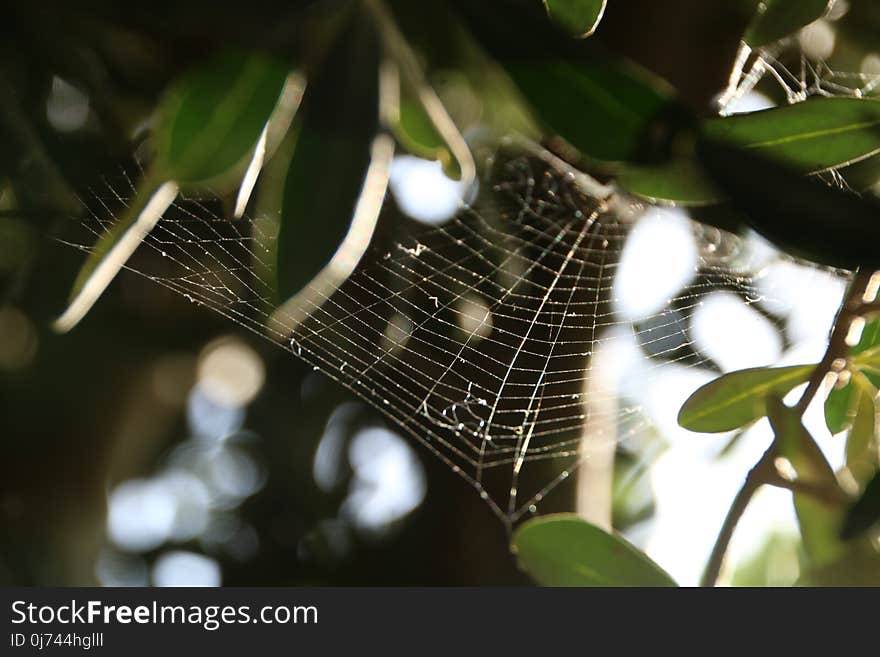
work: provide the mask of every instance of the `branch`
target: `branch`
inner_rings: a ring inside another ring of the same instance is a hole
[[[805,390],[795,407],[799,414],[803,414],[819,390],[826,375],[834,369],[834,363],[839,359],[845,358],[849,350],[846,340],[854,320],[862,315],[866,306],[864,297],[873,275],[873,271],[859,269],[856,273],[835,320],[826,351],[822,359],[813,372]]]
[[[715,543],[701,582],[701,586],[714,586],[716,582],[736,526],[756,491],[765,483],[780,486],[784,481],[786,488],[803,492],[817,493],[814,487],[803,483],[789,482],[781,478],[775,467],[776,445],[775,440],[747,475],[729,510]],[[835,362],[847,356],[849,349],[847,338],[854,320],[862,316],[865,310],[875,305],[874,299],[867,303],[865,298],[874,271],[857,270],[836,318],[824,356],[812,373],[807,387],[794,408],[801,417],[819,390],[826,375],[835,369]]]
[[[771,477],[776,474],[774,463],[776,451],[774,442],[767,450],[748,473],[729,510],[719,533],[700,583],[704,587],[714,586],[717,581],[724,559],[735,529],[753,496],[758,489]]]
[[[773,486],[786,489],[794,493],[806,495],[827,503],[832,505],[839,504],[847,499],[839,487],[826,486],[815,482],[800,479],[792,480],[787,479],[775,471],[769,474],[764,483]]]

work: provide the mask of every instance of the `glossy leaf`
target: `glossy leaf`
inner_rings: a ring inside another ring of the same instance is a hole
[[[692,431],[707,433],[730,431],[746,425],[766,415],[765,401],[768,395],[784,396],[788,391],[807,380],[815,366],[811,364],[771,368],[753,368],[727,373],[696,390],[683,405],[678,416],[678,421],[681,426]]]
[[[759,155],[782,163],[795,172],[810,173],[847,165],[880,152],[880,101],[851,98],[829,98],[821,97],[790,105],[749,113],[706,120],[701,127],[703,139],[717,141],[752,151]]]
[[[343,32],[317,74],[310,80],[290,136],[278,153],[278,166],[286,165],[281,202],[281,216],[276,249],[276,288],[279,301],[283,302],[297,293],[327,265],[349,231],[371,161],[371,148],[379,129],[378,43],[368,23],[361,23]]]
[[[593,34],[601,20],[608,0],[544,0],[545,9],[552,20],[563,29],[573,36],[584,38]]]
[[[743,38],[747,45],[754,48],[766,45],[790,35],[826,14],[834,0],[763,0],[758,4],[758,9]]]
[[[880,472],[876,472],[870,481],[866,484],[861,496],[847,511],[841,532],[842,538],[847,539],[857,536],[869,529],[880,521]]]
[[[866,197],[860,197],[811,177],[805,176],[754,148],[734,146],[726,142],[706,138],[705,133],[697,145],[698,157],[715,184],[725,193],[731,206],[748,225],[786,252],[821,264],[853,270],[861,266],[876,269],[880,268],[880,251],[876,248],[880,235],[880,201]],[[858,103],[867,102],[875,107],[875,101],[853,101]]]
[[[664,165],[654,166],[628,165],[624,167],[617,181],[620,186],[633,194],[655,203],[664,203],[683,206],[707,205],[720,202],[724,199],[723,195],[706,175],[696,161],[689,159],[678,159]]]
[[[162,99],[158,112],[155,139],[157,168],[160,175],[184,184],[217,184],[242,173],[279,98],[288,70],[286,66],[266,56],[229,50],[202,65],[175,83]]]
[[[799,480],[824,488],[830,493],[844,499],[833,471],[813,438],[804,427],[797,411],[784,405],[777,397],[768,397],[767,402],[767,413],[776,438],[776,444],[779,454],[790,462]],[[826,563],[838,557],[844,549],[839,537],[844,511],[841,504],[833,504],[804,493],[794,493],[794,502],[805,550],[811,562],[818,565]]]
[[[546,586],[638,586],[659,587],[676,586],[674,580],[652,560],[621,537],[609,533],[571,514],[558,514],[536,518],[523,523],[513,535],[512,548],[521,567],[539,583]]]

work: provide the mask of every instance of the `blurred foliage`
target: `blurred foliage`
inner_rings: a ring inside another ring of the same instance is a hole
[[[544,0],[545,7],[550,18],[573,36],[584,38],[592,35],[598,26],[606,7],[607,0]]]
[[[804,0],[797,2],[790,0],[766,0],[758,8],[743,36],[743,40],[749,47],[754,48],[768,45],[786,37],[826,14],[833,3],[828,0]]]
[[[4,91],[0,105],[0,200],[2,204],[3,268],[6,303],[23,305],[42,325],[58,307],[73,257],[50,252],[41,238],[62,228],[98,175],[133,158],[146,166],[134,199],[118,225],[90,253],[74,286],[75,324],[124,265],[135,237],[159,220],[145,216],[155,193],[168,183],[246,205],[251,191],[244,172],[263,175],[255,204],[274,206],[281,219],[271,272],[281,302],[314,280],[348,232],[380,135],[394,136],[398,148],[441,161],[448,172],[465,180],[474,173],[469,148],[485,134],[525,133],[586,172],[654,203],[726,206],[739,226],[749,225],[791,253],[850,270],[877,267],[878,201],[805,175],[860,166],[861,189],[880,182],[880,113],[876,99],[811,97],[789,106],[779,87],[763,89],[781,106],[744,115],[717,116],[712,101],[751,52],[777,54],[809,24],[828,13],[832,3],[790,0],[654,3],[631,0],[456,0],[442,1],[323,0],[205,7],[158,1],[138,7],[98,0],[7,7],[0,25],[0,78]],[[870,323],[859,346],[833,355],[846,361],[825,411],[830,428],[847,434],[847,466],[859,492],[844,491],[799,420],[777,400],[815,375],[816,365],[732,372],[696,392],[681,411],[682,426],[701,431],[732,431],[768,414],[776,432],[775,450],[793,466],[800,487],[793,488],[812,582],[834,581],[835,567],[858,542],[858,562],[877,564],[868,536],[876,518],[877,438],[874,417],[878,370],[876,324]],[[32,370],[3,383],[23,410],[7,419],[6,462],[31,471],[47,451],[54,477],[64,470],[60,436],[77,430],[92,441],[79,445],[79,470],[68,474],[96,500],[109,471],[107,448],[88,418],[115,398],[110,387],[138,362],[148,361],[149,343],[189,349],[210,333],[177,305],[172,310],[186,320],[162,320],[163,303],[135,287],[143,309],[125,325],[135,332],[117,336],[122,291],[86,332],[62,343],[48,339]],[[573,518],[554,518],[526,523],[513,538],[519,562],[543,583],[670,584],[669,577],[622,539]],[[858,63],[875,49],[880,17],[872,3],[851,0],[850,19],[839,30],[844,56]],[[300,516],[280,532],[279,556],[310,533],[321,515],[313,489],[300,482],[276,492],[276,500],[302,492]],[[46,113],[59,89],[88,106],[82,122],[69,129]],[[36,542],[45,550],[52,540],[32,527],[13,543],[6,570],[27,571],[25,552]],[[465,535],[431,516],[438,508],[425,505],[413,525],[427,536],[448,529],[452,545]],[[107,375],[107,388],[52,380],[52,369]],[[320,581],[324,575],[276,570],[241,580]],[[24,517],[15,490],[21,475],[6,477],[5,514]],[[77,419],[64,431],[34,409],[45,403],[61,404],[60,417]],[[270,462],[286,467],[294,458],[280,437]],[[64,575],[35,572],[17,581],[63,581]],[[363,582],[381,579],[388,562],[364,569]],[[439,559],[444,549],[410,536],[413,543]],[[493,573],[500,581],[518,581],[508,562]],[[121,362],[95,365],[89,353],[114,354]],[[278,390],[296,389],[306,374],[300,372]],[[24,388],[51,382],[34,397]],[[451,554],[477,553],[459,545]],[[69,580],[89,579],[78,571]]]

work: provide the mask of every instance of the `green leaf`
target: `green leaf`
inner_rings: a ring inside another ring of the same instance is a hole
[[[506,2],[502,21],[497,14],[497,7],[491,3],[457,3],[468,26],[488,52],[502,67],[528,104],[534,116],[546,132],[557,135],[589,158],[609,162],[621,161],[658,162],[667,159],[673,135],[693,119],[674,99],[670,85],[632,64],[608,54],[593,40],[580,41],[560,39],[558,31],[540,15],[541,6]]]
[[[880,346],[880,319],[876,319],[866,323],[861,335],[858,343],[852,347],[851,352],[853,355],[859,354],[873,347]]]
[[[438,160],[449,177],[455,180],[472,179],[475,173],[475,166],[466,142],[450,119],[433,89],[420,79],[417,84],[402,78],[400,85],[400,100],[396,117],[393,117],[390,127],[398,141],[409,153],[427,160]],[[437,126],[439,120],[443,128]]]
[[[702,139],[734,145],[783,164],[795,172],[813,173],[847,165],[880,152],[880,101],[851,98],[829,98],[821,97],[790,105],[726,117],[709,119],[701,125]]]
[[[838,486],[836,476],[815,441],[803,425],[798,410],[785,405],[776,395],[767,397],[766,404],[767,414],[776,437],[779,454],[789,461],[800,479],[805,479],[815,484],[831,486],[835,490]]]
[[[825,402],[825,418],[827,427],[832,434],[840,433],[851,425],[859,397],[855,385],[850,382],[840,388],[834,388],[829,394]]]
[[[162,99],[158,112],[155,139],[157,168],[160,175],[184,184],[221,184],[242,173],[278,99],[288,72],[287,67],[266,56],[227,50],[190,72],[172,86]]]
[[[318,72],[309,83],[291,133],[280,149],[273,167],[284,166],[280,224],[275,250],[277,298],[280,303],[290,299],[321,272],[337,251],[350,229],[372,159],[371,149],[379,128],[378,42],[369,22],[361,21],[342,33]],[[363,236],[368,242],[373,226]]]
[[[869,452],[875,433],[875,420],[876,410],[874,401],[877,391],[862,373],[856,372],[853,376],[853,384],[856,388],[858,396],[856,410],[846,445],[846,459],[847,465],[854,474],[873,465]]]
[[[84,264],[73,286],[69,305],[53,326],[57,331],[68,331],[81,320],[175,199],[180,184],[210,184],[216,188],[242,174],[281,92],[288,69],[267,57],[228,50],[177,81],[164,96],[158,111],[155,139],[156,155],[152,168],[140,185],[132,203],[111,229],[102,235]]]
[[[866,586],[875,587],[880,586],[880,554],[869,545],[862,543],[854,543],[841,553],[839,557],[832,561],[821,566],[809,569],[800,577],[794,586],[812,586],[861,587]]]
[[[763,0],[758,4],[758,9],[745,34],[743,40],[752,48],[764,46],[790,35],[825,15],[830,8],[833,0]]]
[[[880,359],[874,357],[878,354],[874,349],[880,347],[880,319],[868,321],[862,332],[859,343],[851,348],[851,354],[855,357],[853,365],[864,374],[875,388],[880,388]]]
[[[871,347],[862,349],[861,351],[855,354],[852,360],[853,365],[857,368],[880,368],[880,346],[873,346]]]
[[[428,159],[440,160],[447,175],[462,182],[464,187],[470,187],[476,175],[476,168],[469,147],[434,90],[427,82],[420,62],[400,29],[394,16],[382,2],[371,2],[366,5],[375,22],[388,58],[382,65],[382,118],[389,126],[400,143],[413,154]],[[384,91],[386,84],[390,89]]]
[[[114,225],[100,237],[82,267],[74,283],[67,308],[53,323],[55,331],[66,332],[73,328],[86,314],[174,201],[178,193],[178,188],[175,182],[159,182],[153,175],[148,175],[140,184],[132,202]]]
[[[714,182],[726,195],[731,206],[747,224],[787,253],[829,266],[853,270],[860,267],[880,269],[880,251],[876,248],[880,235],[880,201],[868,196],[860,197],[825,183],[769,156],[768,149],[733,145],[722,140],[707,138],[705,129],[696,147],[699,159]],[[836,161],[837,157],[824,157],[824,146],[813,155],[824,158],[823,163]],[[838,147],[826,141],[827,153],[843,154]],[[874,109],[880,105],[875,101],[852,100]],[[735,131],[742,140],[747,136],[741,125]],[[853,135],[839,136],[845,151],[848,137]],[[796,107],[804,107],[818,101],[808,101]],[[786,150],[793,142],[783,141],[782,145]],[[874,133],[880,145],[880,128]],[[826,99],[832,101],[853,99]]]
[[[870,157],[866,158],[840,169],[840,173],[849,188],[858,193],[876,194],[878,190],[877,186],[880,181],[880,156],[875,155]]]
[[[765,401],[768,395],[782,396],[796,386],[806,381],[816,365],[801,365],[773,368],[752,368],[728,373],[696,390],[683,405],[678,416],[679,425],[691,431],[713,433],[734,430],[766,415]]]
[[[617,181],[619,185],[631,193],[655,203],[665,203],[684,206],[708,205],[720,202],[724,199],[723,195],[706,175],[696,161],[682,158],[673,160],[667,164],[656,166],[625,165]]]
[[[415,95],[402,90],[400,102],[400,117],[394,128],[395,136],[410,153],[426,159],[446,159],[451,157],[442,138],[424,108]]]
[[[847,511],[841,531],[841,537],[845,539],[856,537],[869,529],[880,521],[880,472],[876,472],[866,485],[861,496]]]
[[[625,540],[584,521],[573,514],[556,514],[533,519],[522,524],[513,535],[512,549],[517,556],[520,566],[540,584],[547,586],[643,586],[661,587],[676,586],[674,580],[652,560]]]
[[[767,398],[767,413],[776,438],[776,445],[780,456],[787,459],[795,470],[798,480],[822,487],[842,500],[845,499],[840,489],[833,471],[815,441],[802,424],[800,415],[795,409],[787,407],[775,395]],[[842,525],[844,510],[842,504],[833,504],[804,493],[794,493],[794,504],[806,553],[812,564],[819,565],[830,562],[842,553],[843,545],[839,538],[839,532]]]
[[[637,157],[651,125],[667,103],[667,99],[647,78],[628,66],[614,62],[587,62],[577,65],[562,59],[551,59],[542,61],[508,61],[505,66],[511,78],[528,100],[539,119],[553,132],[559,135],[589,157],[607,161],[626,161]]]
[[[602,18],[608,0],[544,0],[544,5],[548,14],[553,21],[571,35],[582,38],[588,37],[593,34]]]

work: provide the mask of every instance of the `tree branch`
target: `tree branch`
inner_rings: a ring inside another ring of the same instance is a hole
[[[749,472],[743,484],[729,509],[714,546],[700,583],[704,587],[710,587],[715,585],[735,529],[738,523],[755,493],[775,472],[774,462],[776,451],[774,442],[767,450]]]
[[[816,488],[802,482],[789,482],[781,478],[775,467],[776,445],[775,440],[747,475],[728,512],[715,543],[701,581],[701,586],[715,586],[726,554],[735,529],[756,491],[765,483],[779,486],[784,482],[786,488],[803,492],[817,493]],[[811,374],[807,387],[794,408],[801,417],[819,390],[826,375],[833,370],[838,359],[845,358],[849,350],[847,340],[853,321],[875,305],[874,300],[864,299],[874,272],[860,269],[855,274],[836,318],[824,356]]]

